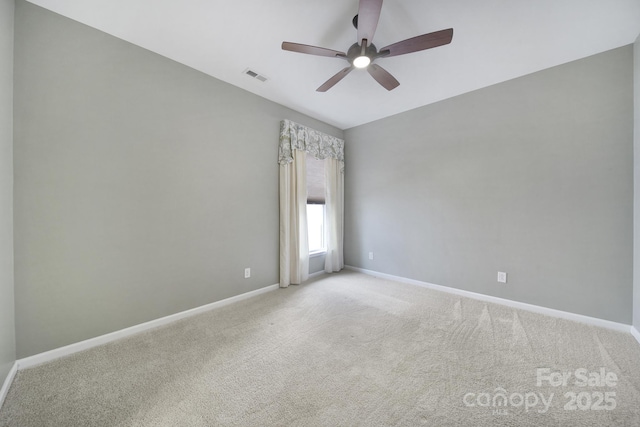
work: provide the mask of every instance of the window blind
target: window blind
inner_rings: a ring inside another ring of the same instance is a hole
[[[324,159],[320,160],[308,153],[306,154],[307,176],[307,204],[325,204],[325,176]]]

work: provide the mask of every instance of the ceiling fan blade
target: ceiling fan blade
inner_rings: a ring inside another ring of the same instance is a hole
[[[436,47],[448,44],[452,41],[453,33],[453,28],[443,30],[418,36],[402,41],[393,44],[385,47],[379,50],[380,56],[385,58],[419,51]],[[385,51],[389,51],[389,53],[385,55]]]
[[[345,53],[334,50],[324,48],[301,44],[288,42],[282,42],[282,48],[283,50],[320,56],[333,57],[337,57],[346,58],[347,55]]]
[[[381,85],[385,88],[390,91],[397,87],[400,83],[387,71],[381,67],[376,64],[372,64],[368,66],[367,70],[372,77]]]
[[[352,66],[343,69],[333,76],[317,89],[318,92],[325,92],[331,88],[345,77],[353,70]]]
[[[360,0],[357,21],[357,30],[358,44],[361,44],[363,39],[367,39],[367,47],[371,44],[376,30],[380,15],[383,0]]]

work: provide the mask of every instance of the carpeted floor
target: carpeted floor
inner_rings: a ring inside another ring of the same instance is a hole
[[[629,335],[350,272],[318,277],[306,284],[272,292],[18,373],[0,413],[1,426],[346,426],[640,426],[640,345]]]

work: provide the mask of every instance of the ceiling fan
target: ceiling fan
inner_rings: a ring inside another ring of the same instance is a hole
[[[337,73],[318,88],[317,92],[325,92],[339,82],[355,68],[366,68],[370,75],[381,85],[389,91],[397,87],[400,83],[387,71],[373,62],[380,58],[386,58],[424,50],[448,44],[452,41],[453,33],[452,28],[421,35],[389,45],[379,50],[371,43],[379,20],[383,0],[360,0],[358,13],[353,19],[353,24],[357,30],[357,42],[350,47],[346,53],[334,50],[302,44],[287,42],[282,42],[282,49],[289,51],[314,55],[340,58],[347,61],[351,64]]]

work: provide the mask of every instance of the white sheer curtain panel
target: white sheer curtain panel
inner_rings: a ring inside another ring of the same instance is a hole
[[[307,197],[306,180],[306,152],[293,149],[291,162],[280,166],[280,287],[287,287],[291,284],[300,284],[308,279],[309,263],[308,236],[306,210]]]
[[[339,271],[343,266],[343,198],[344,140],[323,133],[288,120],[282,120],[280,130],[279,157],[280,175],[280,287],[286,287],[292,284],[300,284],[308,278],[309,258],[308,235],[306,212],[307,195],[306,180],[306,152],[318,159],[327,159],[331,165],[325,168],[326,185],[326,223],[325,227],[328,246],[327,259],[331,257],[331,261],[325,261],[325,271]]]
[[[325,229],[326,255],[325,260],[325,272],[330,273],[339,271],[344,268],[343,246],[344,226],[343,228],[344,212],[344,163],[338,159],[332,158],[325,158],[325,180],[326,195],[325,210],[326,212]]]

